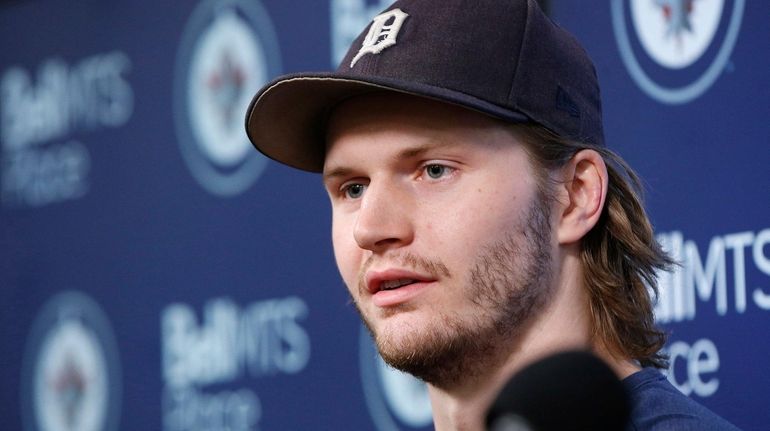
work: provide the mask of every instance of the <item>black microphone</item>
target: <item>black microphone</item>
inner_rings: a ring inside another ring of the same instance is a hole
[[[513,431],[624,430],[630,415],[628,396],[621,382],[610,368],[602,361],[590,353],[574,351],[556,354],[527,366],[510,379],[493,403],[486,416],[486,426],[489,431]]]

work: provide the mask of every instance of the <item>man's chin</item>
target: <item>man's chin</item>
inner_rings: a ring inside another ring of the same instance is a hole
[[[359,315],[373,337],[377,334],[385,334],[396,333],[402,331],[410,331],[414,328],[418,328],[425,327],[426,323],[419,323],[423,319],[430,318],[430,315],[426,315],[425,310],[418,309],[417,307],[407,304],[396,307],[392,307],[382,308],[369,304],[364,313],[360,306],[358,309]]]
[[[440,328],[436,328],[431,319],[425,319],[413,310],[408,312],[393,312],[374,318],[364,318],[363,321],[382,356],[390,356],[411,355],[416,350],[423,348],[428,344],[435,343],[435,335]]]
[[[378,351],[385,362],[392,367],[412,375],[428,383],[438,386],[449,384],[455,381],[464,373],[463,369],[467,365],[464,356],[479,348],[479,344],[468,345],[466,338],[462,333],[457,333],[457,328],[439,324],[436,319],[420,322],[416,319],[405,319],[393,318],[388,320],[377,322],[377,329],[372,334]]]
[[[377,308],[364,314],[359,307],[359,312],[383,360],[392,367],[412,375],[435,386],[445,386],[457,383],[468,371],[469,360],[475,353],[488,351],[488,337],[476,337],[469,323],[454,320],[429,308],[405,307]]]

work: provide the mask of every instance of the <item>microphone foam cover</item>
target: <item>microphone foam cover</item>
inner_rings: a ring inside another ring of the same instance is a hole
[[[487,430],[516,430],[549,431],[554,430],[623,430],[629,418],[630,410],[628,396],[620,380],[605,363],[590,353],[574,351],[559,353],[529,365],[513,376],[506,384],[490,408],[486,418]]]

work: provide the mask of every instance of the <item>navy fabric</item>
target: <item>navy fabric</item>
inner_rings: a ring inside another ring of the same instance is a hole
[[[631,422],[625,431],[740,431],[736,427],[703,406],[679,392],[660,372],[653,368],[646,368],[622,380],[629,395],[631,404]]]
[[[290,166],[312,172],[322,172],[325,146],[325,130],[328,113],[342,100],[372,91],[394,91],[433,99],[462,106],[513,123],[534,122],[565,138],[589,144],[604,145],[601,100],[597,76],[591,59],[576,39],[545,15],[534,0],[443,0],[440,7],[430,0],[398,0],[387,11],[398,9],[405,17],[397,33],[397,41],[375,54],[360,55],[360,49],[370,40],[369,27],[365,28],[352,45],[336,71],[284,75],[264,86],[254,97],[246,115],[246,132],[254,146],[266,156]]]

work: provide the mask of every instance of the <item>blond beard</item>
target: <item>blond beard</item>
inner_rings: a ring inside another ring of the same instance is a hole
[[[529,320],[543,309],[552,295],[550,290],[552,271],[551,256],[549,248],[551,231],[548,202],[541,196],[537,196],[528,210],[508,234],[502,240],[487,247],[476,261],[465,284],[466,300],[472,303],[476,311],[474,318],[470,321],[442,311],[425,327],[407,329],[396,334],[376,333],[373,325],[357,304],[357,308],[379,351],[386,363],[437,387],[450,388],[478,375],[491,367],[515,347],[515,340]],[[409,254],[401,259],[426,272],[440,270],[449,277],[449,270],[440,261],[430,260]],[[408,311],[408,304],[391,313]]]

